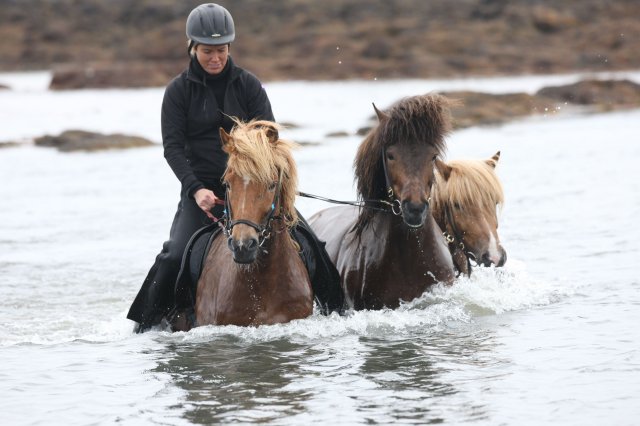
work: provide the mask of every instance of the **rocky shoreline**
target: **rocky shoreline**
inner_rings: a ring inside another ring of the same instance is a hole
[[[454,129],[461,129],[473,126],[500,125],[510,121],[536,115],[555,115],[571,112],[591,113],[640,108],[640,85],[628,80],[584,80],[570,85],[545,87],[533,95],[524,93],[495,94],[467,91],[441,92],[441,94],[453,100],[452,112]],[[36,138],[33,142],[36,146],[53,147],[63,152],[86,151],[98,151],[108,149],[121,149],[143,147],[156,145],[152,141],[136,136],[117,134],[107,135],[79,130],[70,130],[56,136],[46,135]],[[376,122],[374,115],[355,133],[360,136],[364,136]],[[353,136],[345,131],[337,131],[326,135],[326,138]],[[0,147],[16,146],[20,144],[14,141],[0,142]],[[304,145],[312,145],[318,142],[297,141]],[[287,123],[286,127],[294,128],[298,126],[294,123]]]
[[[604,1],[600,0],[407,0],[399,1],[377,0],[283,0],[276,2],[248,0],[219,0],[234,16],[237,32],[231,51],[237,63],[252,71],[263,81],[365,79],[435,78],[609,71],[640,69],[640,2],[633,0]],[[23,0],[2,2],[0,18],[0,71],[56,69],[52,89],[163,86],[187,65],[187,57],[184,27],[187,14],[202,0],[156,0],[152,1],[119,0]]]

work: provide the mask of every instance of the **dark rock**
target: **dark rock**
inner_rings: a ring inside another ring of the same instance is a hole
[[[539,114],[557,114],[567,110],[587,112],[632,108],[640,107],[640,85],[628,80],[586,80],[570,85],[543,88],[534,95],[524,93],[492,94],[469,91],[462,91],[442,92],[441,94],[452,100],[451,110],[455,129],[481,125],[498,125],[517,119]],[[368,125],[363,127],[356,133],[360,136],[365,136],[375,124],[375,118],[371,117]]]
[[[147,87],[164,87],[178,71],[175,65],[150,67],[144,64],[123,63],[121,64],[107,65],[63,67],[54,69],[50,89],[55,90],[62,90],[92,88],[124,88]]]
[[[356,134],[359,136],[366,136],[371,130],[374,126],[375,125],[367,125],[369,126],[364,126],[360,128],[356,131]]]
[[[334,131],[336,132],[331,132],[326,135],[326,137],[332,138],[337,137],[345,137],[349,136],[349,133],[345,131]]]
[[[11,141],[7,141],[9,142],[0,142],[0,149],[3,148],[13,147],[20,146],[21,144],[17,142]]]
[[[149,140],[141,137],[118,134],[105,134],[89,132],[80,130],[68,130],[57,136],[45,135],[34,140],[35,145],[46,147],[54,147],[64,152],[75,151],[92,151],[112,149],[119,149],[154,146],[155,144]]]
[[[442,94],[455,101],[452,107],[452,115],[455,128],[464,128],[477,125],[495,125],[504,123],[511,120],[554,110],[556,105],[556,101],[539,96],[534,96],[524,93],[500,94],[491,94],[468,91],[457,91],[455,92],[443,92]]]
[[[537,94],[557,101],[571,103],[575,104],[596,106],[605,110],[636,107],[640,107],[640,85],[628,80],[584,80],[571,85],[548,87],[539,90]]]
[[[238,20],[238,36],[231,49],[237,63],[253,72],[263,81],[299,79],[303,80],[425,78],[447,78],[463,76],[627,70],[640,68],[640,2],[636,0],[603,1],[501,0],[344,0],[259,2],[254,0],[235,0],[228,3],[230,11]],[[53,88],[162,86],[187,65],[184,26],[188,12],[202,0],[162,0],[146,1],[124,0],[13,0],[2,2],[0,13],[0,70],[52,69],[68,64],[67,72],[60,69]],[[128,73],[104,64],[123,64]],[[173,71],[166,73],[161,69],[171,63]],[[142,73],[129,66],[146,68]],[[271,48],[278,45],[277,55]]]
[[[576,20],[570,15],[549,7],[542,6],[538,6],[533,9],[533,14],[532,19],[534,27],[539,31],[543,33],[554,33],[563,30],[576,24]]]

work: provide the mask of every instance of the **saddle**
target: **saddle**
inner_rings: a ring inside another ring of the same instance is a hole
[[[166,320],[173,331],[187,331],[196,326],[195,307],[197,284],[201,274],[205,260],[213,241],[222,232],[222,228],[215,222],[196,231],[190,239],[183,255],[181,266],[175,286],[175,306],[167,316]],[[301,248],[299,254],[307,269],[311,282],[315,300],[319,307],[322,314],[328,315],[335,311],[343,315],[344,303],[344,296],[340,283],[339,273],[331,261],[325,249],[325,243],[320,241],[301,215],[298,226],[292,230],[292,236]]]

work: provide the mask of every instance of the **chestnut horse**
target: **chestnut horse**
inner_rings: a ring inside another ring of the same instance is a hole
[[[252,121],[247,123],[237,122],[230,135],[220,129],[223,150],[229,155],[224,181],[227,188],[226,201],[225,238],[220,234],[212,243],[196,290],[195,313],[197,325],[215,324],[224,325],[253,326],[286,322],[311,315],[313,308],[313,293],[307,270],[298,253],[299,247],[288,232],[297,223],[298,217],[294,206],[297,182],[297,171],[291,152],[294,143],[279,139],[277,124],[265,121]]]
[[[330,208],[316,213],[309,221],[319,238],[327,242],[326,249],[339,271],[346,301],[355,309],[397,308],[402,301],[410,301],[420,296],[436,282],[452,283],[454,276],[453,263],[441,231],[431,213],[431,193],[436,159],[442,155],[451,121],[448,101],[440,95],[425,95],[405,98],[384,113],[375,108],[379,121],[359,147],[354,163],[358,195],[364,206],[359,209],[352,206]]]
[[[471,275],[471,260],[481,266],[503,266],[506,261],[506,252],[501,245],[497,230],[498,226],[497,209],[502,207],[504,200],[502,185],[495,172],[495,168],[500,158],[500,151],[488,160],[455,160],[445,163],[438,159],[436,165],[435,185],[432,193],[433,203],[432,214],[446,237],[455,267],[462,274]]]

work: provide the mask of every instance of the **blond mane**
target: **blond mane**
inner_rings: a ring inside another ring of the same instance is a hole
[[[295,206],[298,178],[296,165],[291,150],[298,146],[294,142],[281,139],[277,136],[282,127],[272,121],[254,120],[245,123],[235,119],[235,125],[231,132],[232,137],[224,148],[229,155],[226,174],[230,171],[267,187],[281,176],[280,203],[280,212],[284,219],[287,226],[291,227],[297,224],[298,218]],[[275,134],[277,139],[274,143],[269,140]]]
[[[436,212],[442,212],[446,205],[458,204],[462,208],[473,206],[479,207],[486,216],[496,216],[496,206],[502,207],[504,203],[504,195],[501,183],[497,176],[493,167],[483,160],[453,160],[446,164],[451,168],[451,173],[447,181],[437,171],[435,175],[435,184],[432,192],[433,202],[433,207]]]

